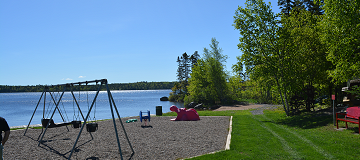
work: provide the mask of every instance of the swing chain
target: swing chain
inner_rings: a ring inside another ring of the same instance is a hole
[[[76,115],[76,113],[75,109],[76,111],[75,106],[75,100],[76,100],[74,95],[73,102],[73,108],[74,112],[73,116],[73,120],[77,120],[80,119],[79,114],[79,109],[78,111],[78,115]],[[71,84],[72,87],[75,85]],[[71,88],[71,90],[72,90],[72,89]],[[78,103],[79,103],[79,102],[78,101]]]
[[[96,100],[94,96],[95,105],[94,112],[94,117],[93,118],[95,121],[96,123],[96,116],[95,118],[96,108]],[[97,88],[97,83],[99,82],[96,82],[96,86]]]
[[[79,92],[78,104],[80,107],[81,97],[81,84],[79,84],[79,90],[78,88]],[[80,118],[79,114],[80,110],[79,109],[78,112],[77,118],[81,119]],[[74,109],[74,113],[75,115],[75,111]]]
[[[64,112],[67,119],[65,120],[69,121],[69,119],[66,112],[64,104],[62,98],[61,101],[60,101],[62,105],[63,109],[63,113]],[[61,94],[60,93],[60,89],[62,89],[61,86],[58,86],[58,95],[60,100]]]
[[[47,105],[51,106],[49,110],[49,106],[45,114],[47,116],[45,117],[50,117],[51,111],[52,111],[54,106],[57,105],[55,103],[57,100],[57,96],[59,95],[55,94],[55,91],[53,91],[54,96],[55,96],[54,100],[51,98],[49,100],[49,104]],[[50,87],[49,90],[50,97],[53,97],[51,94]]]

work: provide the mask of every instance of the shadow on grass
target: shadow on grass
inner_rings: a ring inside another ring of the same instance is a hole
[[[354,134],[359,134],[359,127],[348,127],[348,130],[350,130],[354,132]]]
[[[305,113],[301,115],[290,116],[292,117],[285,117],[287,118],[277,120],[276,123],[283,125],[286,125],[292,127],[296,127],[304,129],[318,128],[319,127],[325,126],[333,122],[333,116],[331,115],[323,114],[309,113]]]

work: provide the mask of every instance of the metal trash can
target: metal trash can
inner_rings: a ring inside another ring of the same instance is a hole
[[[156,106],[156,116],[162,116],[162,106]]]

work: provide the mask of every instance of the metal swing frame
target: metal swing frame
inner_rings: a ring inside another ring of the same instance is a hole
[[[55,104],[55,108],[52,113],[50,120],[52,119],[56,111],[57,110],[58,110],[62,118],[61,112],[59,110],[58,106],[65,92],[67,87],[70,87],[70,91],[75,102],[79,110],[84,121],[74,144],[68,159],[70,159],[76,147],[77,143],[90,115],[92,109],[96,101],[96,99],[99,93],[102,86],[104,85],[106,88],[108,96],[110,109],[111,111],[114,128],[116,135],[117,142],[120,156],[122,160],[123,158],[120,143],[115,120],[114,110],[114,108],[117,115],[126,138],[129,145],[132,151],[132,155],[135,153],[127,135],[126,131],[120,117],[120,115],[117,108],[114,100],[109,89],[107,79],[100,79],[102,80],[97,80],[81,82],[62,84],[47,86],[44,87],[44,91],[42,93],[31,118],[25,131],[24,135],[24,137],[26,133],[34,116],[43,96],[44,96],[44,111],[45,109],[46,92],[49,92]],[[77,85],[93,83],[98,83],[101,82],[98,88],[86,117],[82,114],[80,107],[73,92],[72,86]],[[54,98],[53,98],[49,89],[50,87],[54,87],[56,86],[63,86],[64,88],[57,102],[55,102]],[[42,143],[42,140],[49,126],[50,122],[51,121],[49,121],[39,141],[38,146]],[[92,138],[93,138],[90,132],[89,132]],[[44,118],[44,114],[43,112],[43,116]],[[64,118],[63,121],[65,122]]]

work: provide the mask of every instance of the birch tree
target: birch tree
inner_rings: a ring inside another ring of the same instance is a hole
[[[286,114],[289,115],[289,107],[287,99],[287,82],[284,73],[284,63],[286,60],[285,52],[281,52],[278,42],[279,38],[278,32],[280,28],[277,23],[276,15],[272,10],[270,4],[266,4],[261,0],[247,0],[245,4],[245,8],[239,7],[236,11],[234,18],[234,27],[240,31],[240,35],[238,47],[243,53],[241,58],[248,72],[260,72],[260,75],[275,79]]]

